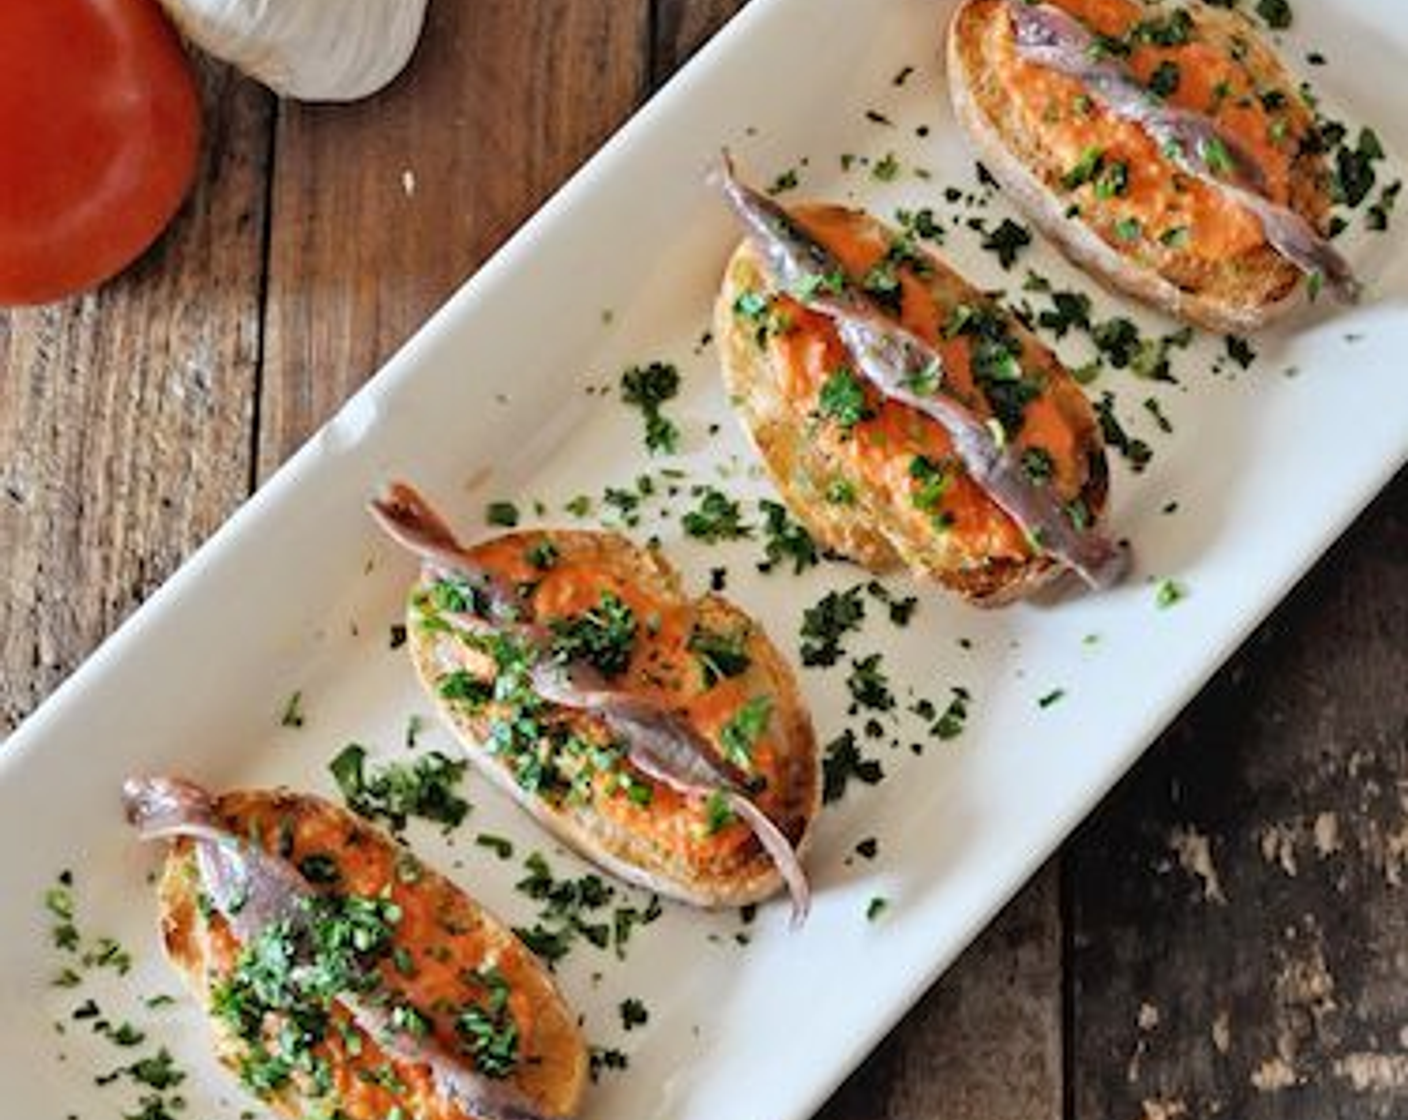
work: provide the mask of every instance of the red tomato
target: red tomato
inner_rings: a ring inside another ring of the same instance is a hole
[[[0,243],[0,304],[42,303],[91,287],[122,269],[151,244],[176,212],[193,178],[199,143],[199,100],[194,78],[180,41],[154,0],[0,0]]]

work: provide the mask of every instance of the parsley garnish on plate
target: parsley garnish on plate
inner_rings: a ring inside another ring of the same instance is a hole
[[[830,666],[835,664],[843,651],[842,643],[846,634],[859,630],[865,616],[865,610],[861,587],[857,586],[846,591],[830,591],[813,606],[804,611],[801,626],[801,661],[805,666]]]
[[[631,366],[621,376],[622,402],[640,409],[645,419],[645,445],[651,453],[674,453],[678,447],[679,431],[675,423],[665,416],[661,410],[662,406],[677,395],[680,384],[680,376],[677,368],[672,364],[656,361],[644,366]]]
[[[466,762],[451,759],[435,750],[411,763],[394,762],[368,768],[366,747],[352,742],[336,755],[328,767],[348,807],[358,814],[371,820],[384,819],[394,833],[402,831],[412,816],[441,824],[447,832],[461,823],[470,810],[469,803],[456,792],[467,768]]]

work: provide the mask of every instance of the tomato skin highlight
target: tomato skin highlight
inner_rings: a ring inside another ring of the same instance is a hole
[[[200,104],[196,83],[181,41],[154,0],[3,0],[0,4],[0,43],[4,43],[5,63],[0,69],[0,250],[0,305],[45,303],[93,287],[123,269],[152,244],[178,210],[194,178],[199,148]]]

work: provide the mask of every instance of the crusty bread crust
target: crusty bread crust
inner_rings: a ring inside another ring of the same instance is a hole
[[[933,579],[977,605],[999,606],[1027,596],[1060,575],[1063,569],[1046,555],[994,556],[985,539],[960,531],[916,533],[883,496],[860,487],[852,504],[829,503],[824,496],[836,467],[808,430],[808,416],[786,392],[786,374],[772,348],[759,346],[752,332],[733,310],[742,293],[771,290],[772,285],[757,252],[745,240],[728,262],[715,308],[714,327],[727,394],[786,505],[823,547],[879,573],[905,567],[919,577]],[[1083,393],[1047,348],[1015,320],[1011,330],[1024,346],[1024,364],[1046,374],[1047,394],[1054,395],[1088,460],[1089,470],[1081,495],[1095,520],[1101,519],[1107,501],[1108,479],[1099,427]],[[942,308],[990,301],[939,260],[931,258],[932,270],[923,280]],[[863,213],[832,206],[801,205],[790,208],[801,219],[814,212],[842,217],[860,235],[888,244],[889,236],[880,222]]]
[[[506,765],[483,748],[489,733],[488,721],[438,697],[437,678],[460,663],[457,637],[420,628],[412,605],[407,641],[417,673],[476,768],[561,840],[614,875],[670,898],[705,907],[737,906],[759,901],[778,892],[784,884],[771,859],[752,841],[741,855],[711,863],[682,857],[677,846],[664,845],[600,814],[592,804],[554,804],[520,787]],[[749,615],[722,597],[710,593],[692,603],[699,623],[719,632],[748,628],[747,652],[752,662],[743,679],[750,693],[772,696],[772,737],[781,757],[782,777],[760,795],[759,804],[801,854],[809,843],[811,826],[820,808],[820,779],[815,733],[790,665]],[[639,548],[620,534],[574,530],[506,534],[492,543],[520,542],[523,550],[546,538],[556,547],[560,560],[633,585],[663,604],[688,604],[679,575],[657,551]],[[697,821],[679,822],[682,828],[697,828]]]
[[[531,1060],[523,1062],[515,1078],[523,1091],[549,1115],[570,1116],[577,1112],[587,1083],[589,1067],[586,1048],[574,1012],[567,1006],[545,968],[521,969],[516,989],[534,1009],[530,1036],[521,1041]],[[158,880],[159,922],[166,954],[201,1007],[210,1010],[212,982],[223,975],[216,940],[224,931],[200,916],[200,876],[192,842],[181,840],[172,845]],[[404,856],[404,850],[384,833],[341,808],[319,798],[278,790],[229,792],[217,800],[217,814],[239,832],[253,820],[285,822],[292,832],[316,828],[349,838],[344,850],[388,854],[389,864]],[[471,924],[482,939],[484,961],[494,962],[511,945],[529,961],[533,960],[509,929],[444,876],[422,867],[416,881],[398,886],[429,901],[424,912],[458,917]],[[406,1077],[418,1114],[429,1120],[467,1120],[463,1111],[434,1093],[432,1079]],[[218,1060],[237,1074],[246,1047],[213,1013],[210,1018]],[[311,1115],[309,1104],[292,1085],[266,1103],[292,1120]],[[354,1071],[337,1070],[334,1084],[356,1090],[361,1081]],[[350,1118],[368,1115],[363,1102],[342,1102]]]
[[[1254,331],[1303,302],[1300,270],[1264,243],[1230,260],[1209,262],[1184,249],[1144,245],[1141,251],[1155,263],[1138,260],[1118,244],[1098,203],[1086,202],[1079,217],[1068,216],[1068,200],[1056,188],[1067,169],[1053,164],[1038,137],[1021,132],[1006,86],[995,73],[991,61],[1002,37],[1010,36],[1004,0],[965,0],[954,14],[947,35],[947,74],[954,113],[977,156],[1020,210],[1075,263],[1111,287],[1197,325],[1220,332],[1245,333]],[[1213,42],[1230,43],[1234,37],[1247,44],[1246,62],[1265,87],[1286,91],[1299,113],[1295,82],[1241,13],[1196,3],[1189,5],[1199,35]],[[1322,157],[1307,152],[1296,156],[1290,205],[1321,230],[1329,213],[1328,175]]]

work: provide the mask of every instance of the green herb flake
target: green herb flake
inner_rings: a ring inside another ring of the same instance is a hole
[[[1160,609],[1168,609],[1186,598],[1187,592],[1184,586],[1172,578],[1164,578],[1157,583],[1155,591],[1155,604]]]
[[[868,902],[865,913],[866,920],[872,923],[880,919],[889,908],[889,901],[882,896],[874,896]]]
[[[495,500],[487,504],[485,511],[485,521],[490,525],[506,528],[514,528],[519,524],[520,516],[518,508],[514,503],[504,500]]]
[[[667,402],[677,396],[680,385],[680,376],[676,366],[655,360],[645,366],[633,366],[624,371],[621,377],[621,395],[624,403],[640,409],[645,419],[645,444],[650,453],[674,453],[678,447],[679,432],[675,423],[663,415],[661,408]]]
[[[349,808],[359,815],[374,820],[383,818],[396,833],[403,831],[411,817],[415,817],[441,824],[446,832],[461,824],[470,810],[469,803],[456,792],[467,770],[467,763],[450,759],[436,750],[410,763],[392,762],[368,769],[366,747],[351,742],[335,756],[328,768]]]
[[[859,630],[866,614],[860,586],[842,592],[836,591],[829,592],[813,606],[804,610],[800,631],[802,640],[800,654],[803,666],[830,666],[836,664],[843,651],[843,640],[848,633]]]
[[[305,715],[303,709],[303,695],[301,691],[295,691],[288,699],[282,712],[280,722],[282,727],[291,728],[302,728],[305,723]]]
[[[594,666],[607,680],[619,677],[629,667],[637,633],[637,622],[634,612],[627,603],[611,591],[603,591],[597,605],[576,615],[552,620],[549,625],[552,634],[551,653],[560,664],[578,661]]]
[[[513,843],[504,837],[480,832],[475,838],[475,845],[488,849],[501,860],[507,860],[512,858],[514,851]]]
[[[900,174],[901,166],[897,156],[892,150],[873,164],[871,171],[873,177],[877,180],[883,182],[893,182]]]
[[[751,666],[752,660],[747,651],[751,631],[745,626],[731,632],[712,630],[696,622],[687,641],[687,648],[694,655],[700,666],[704,689],[712,688],[721,681],[743,675]]]
[[[884,778],[884,771],[880,761],[863,756],[855,732],[848,728],[825,746],[823,760],[823,803],[830,804],[842,799],[851,781],[857,781],[865,785],[876,785]]]
[[[878,653],[852,661],[852,671],[846,682],[852,701],[850,710],[853,715],[860,710],[887,712],[895,709],[896,701],[882,666],[882,655]]]
[[[768,499],[760,499],[759,508],[764,517],[765,559],[757,565],[759,571],[766,573],[790,562],[793,576],[819,564],[820,558],[816,544],[806,528],[790,517],[785,507],[779,503]]]
[[[700,499],[698,506],[684,515],[681,522],[683,529],[689,537],[709,543],[746,538],[752,535],[752,527],[743,520],[740,504],[718,489],[708,486],[695,488]]]
[[[1285,30],[1292,26],[1293,18],[1293,12],[1289,0],[1257,0],[1255,8],[1257,14],[1270,29],[1277,30]]]
[[[834,421],[845,431],[849,431],[856,425],[874,416],[874,411],[869,406],[863,384],[851,370],[845,367],[840,367],[830,373],[822,385],[818,399],[818,412],[823,418]]]
[[[1166,99],[1176,92],[1181,80],[1181,73],[1179,65],[1171,60],[1165,59],[1159,63],[1151,75],[1148,84],[1150,91],[1160,98]]]
[[[1032,242],[1032,234],[1028,228],[1005,217],[997,227],[985,235],[981,243],[982,248],[995,254],[1004,271],[1010,270],[1017,261],[1020,255]]]
[[[649,1012],[645,1005],[639,998],[629,997],[621,1002],[618,1008],[623,1029],[629,1031],[637,1027],[645,1025],[649,1019]]]
[[[773,712],[773,699],[766,695],[758,695],[747,700],[720,730],[719,743],[723,756],[740,769],[751,770],[753,763],[753,751],[767,730]]]

